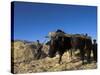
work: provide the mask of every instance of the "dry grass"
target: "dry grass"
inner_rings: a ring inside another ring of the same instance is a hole
[[[14,50],[13,48],[14,52],[14,73],[29,73],[44,72],[48,72],[61,71],[76,70],[91,69],[95,69],[97,68],[97,64],[94,62],[93,62],[89,64],[82,65],[80,60],[79,57],[75,56],[73,59],[69,60],[68,58],[68,54],[66,53],[65,52],[62,58],[62,64],[57,64],[58,62],[59,57],[57,54],[56,57],[52,58],[47,57],[43,59],[35,60],[33,59],[34,57],[32,50],[34,51],[34,49],[33,49],[28,45],[26,45],[21,42],[14,42]],[[43,50],[47,53],[47,51],[48,47],[46,45]]]

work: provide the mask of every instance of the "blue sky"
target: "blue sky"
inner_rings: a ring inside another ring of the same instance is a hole
[[[45,39],[45,36],[49,34],[47,33],[51,31],[56,31],[57,29],[61,29],[67,33],[74,33],[72,34],[78,33],[82,34],[83,32],[83,34],[88,33],[91,37],[96,39],[97,37],[97,7],[93,6],[81,6],[71,5],[51,4],[35,3],[25,2],[15,2],[14,5],[14,39],[27,40],[33,41],[40,40],[42,43]]]

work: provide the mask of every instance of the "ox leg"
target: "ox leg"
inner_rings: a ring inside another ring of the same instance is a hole
[[[70,50],[68,50],[67,54],[68,52],[68,60],[70,61],[74,58],[72,57],[73,55],[72,49]]]
[[[60,55],[59,60],[58,64],[59,63],[60,64],[62,60],[62,57],[63,53],[58,54]]]
[[[85,55],[84,50],[81,49],[80,52],[82,63],[83,66],[84,64],[84,59]]]
[[[69,49],[70,56],[72,60],[73,53],[72,50],[73,52],[72,48],[70,51]]]
[[[74,55],[75,49],[71,49],[71,59],[74,59],[75,55],[75,53]]]
[[[71,54],[69,50],[67,51],[68,59],[69,61],[70,59]]]

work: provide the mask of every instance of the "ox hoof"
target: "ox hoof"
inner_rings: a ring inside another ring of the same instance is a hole
[[[85,64],[83,60],[82,63],[83,66]]]
[[[60,65],[64,63],[60,62],[58,64]]]

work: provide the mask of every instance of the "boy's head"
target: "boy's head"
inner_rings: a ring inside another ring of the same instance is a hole
[[[96,43],[96,39],[94,39],[93,42]]]
[[[39,40],[36,41],[39,43]]]

